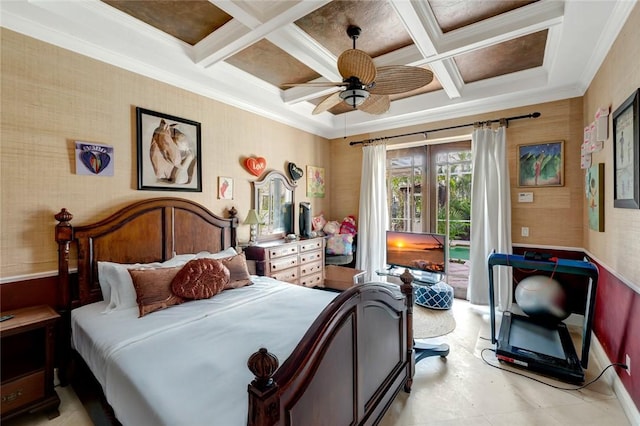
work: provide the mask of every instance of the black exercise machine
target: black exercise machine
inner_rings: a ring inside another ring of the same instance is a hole
[[[592,262],[564,259],[558,259],[547,256],[530,256],[493,253],[488,257],[489,279],[489,295],[491,330],[491,342],[496,345],[496,356],[499,360],[566,381],[581,384],[584,380],[584,369],[587,369],[598,275],[597,267]],[[495,338],[495,309],[493,275],[494,266],[506,266],[534,270],[581,275],[589,278],[582,334],[582,345],[581,358],[579,359],[566,326],[563,322],[551,323],[508,312],[503,313],[499,336]]]

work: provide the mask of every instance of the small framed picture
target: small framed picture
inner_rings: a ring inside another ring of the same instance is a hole
[[[113,146],[91,142],[75,141],[76,161],[76,174],[83,175],[110,176],[114,176],[114,150]]]
[[[587,195],[588,215],[589,225],[590,229],[601,232],[604,232],[604,163],[599,163],[588,168],[585,178],[586,190]]]
[[[518,145],[518,151],[517,174],[519,187],[537,187],[560,186],[564,185],[563,175],[564,165],[564,159],[563,155],[564,147],[564,141],[549,142]]]
[[[639,108],[640,89],[637,89],[622,105],[615,110],[612,117],[613,121],[614,187],[614,207],[640,209],[640,126],[639,119],[640,113]]]
[[[224,177],[220,176],[218,179],[218,199],[229,199],[229,200],[233,199],[233,179],[229,177]]]
[[[318,197],[323,198],[325,195],[325,172],[324,168],[311,166],[307,166],[307,190],[306,192],[308,197]]]
[[[201,125],[197,122],[136,107],[137,124],[137,142],[138,190],[189,191],[201,192]]]

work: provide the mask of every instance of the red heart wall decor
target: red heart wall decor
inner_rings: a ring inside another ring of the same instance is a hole
[[[250,173],[254,175],[259,177],[266,169],[266,160],[261,157],[250,157],[245,160],[245,166]]]

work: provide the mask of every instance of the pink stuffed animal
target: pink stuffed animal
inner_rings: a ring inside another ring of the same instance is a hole
[[[341,225],[340,230],[340,234],[349,234],[353,235],[357,234],[357,227],[355,217],[352,215],[348,215],[350,216],[345,217]]]

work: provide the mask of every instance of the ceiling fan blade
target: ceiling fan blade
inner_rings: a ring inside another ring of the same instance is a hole
[[[335,87],[348,86],[348,83],[344,82],[307,82],[305,83],[285,83],[280,86],[283,87],[296,87],[300,86],[319,87]]]
[[[330,95],[320,102],[314,109],[312,113],[314,116],[328,110],[343,101],[339,96],[341,92],[340,91]]]
[[[384,113],[388,111],[390,107],[390,100],[388,95],[382,95],[370,94],[370,96],[357,108],[362,111],[370,114],[379,115]]]
[[[343,78],[347,79],[350,77],[357,77],[361,83],[367,85],[375,81],[376,77],[376,68],[370,56],[363,51],[356,49],[350,49],[345,51],[339,56],[337,64],[339,72]]]
[[[418,67],[399,65],[394,65],[390,66],[385,66],[377,68],[377,75],[374,87],[370,89],[370,93],[384,95],[397,94],[412,91],[429,84],[433,79],[433,74],[430,70]]]

